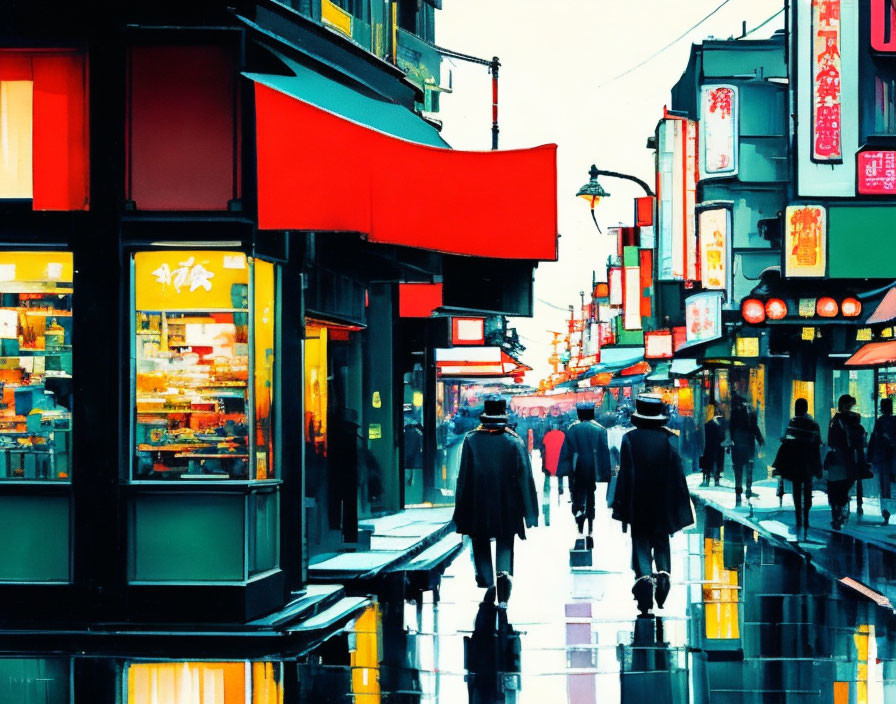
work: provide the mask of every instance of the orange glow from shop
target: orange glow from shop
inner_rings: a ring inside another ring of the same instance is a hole
[[[833,298],[827,297],[823,297],[817,300],[816,311],[819,316],[829,318],[836,317],[839,311],[839,307],[837,303]]]

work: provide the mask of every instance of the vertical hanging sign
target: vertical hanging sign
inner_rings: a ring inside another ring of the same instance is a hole
[[[657,219],[656,228],[658,280],[682,280],[684,276],[684,217],[683,213],[684,157],[683,121],[679,119],[667,119],[660,120],[657,132],[658,141],[657,156],[658,186]]]
[[[688,281],[695,281],[699,279],[698,247],[696,228],[696,190],[698,178],[698,158],[697,154],[698,128],[698,122],[688,119],[685,123],[684,138],[685,142],[684,151],[684,175],[685,179],[684,188],[684,249],[685,274]]]
[[[826,269],[826,209],[819,205],[787,206],[785,213],[786,240],[785,251],[785,277],[824,277]]]
[[[701,260],[702,285],[706,290],[728,290],[729,286],[730,217],[728,208],[721,207],[701,209],[698,217]]]
[[[891,0],[870,0],[871,24],[871,46],[874,51],[884,53],[896,53],[896,4]]]
[[[817,162],[842,162],[841,83],[841,0],[812,0],[812,31],[813,109],[812,159]]]
[[[640,330],[642,327],[641,308],[641,284],[640,267],[637,266],[633,267],[629,266],[624,268],[624,297],[623,320],[623,328],[627,330]]]
[[[622,306],[623,302],[623,291],[622,268],[618,267],[614,267],[609,269],[608,277],[609,281],[609,300],[610,306]]]
[[[700,135],[701,152],[700,169],[700,178],[724,177],[736,175],[738,170],[737,146],[738,138],[738,95],[736,86],[724,85],[706,85],[701,88]]]

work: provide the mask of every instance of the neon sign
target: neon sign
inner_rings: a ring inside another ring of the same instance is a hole
[[[824,162],[836,162],[842,160],[841,83],[841,0],[812,0],[813,133],[812,160]]]
[[[896,151],[864,151],[857,154],[857,190],[859,194],[878,195],[889,195],[896,194]]]

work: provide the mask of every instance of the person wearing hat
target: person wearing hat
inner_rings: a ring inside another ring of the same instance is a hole
[[[853,410],[857,402],[854,396],[845,393],[838,398],[838,410],[831,420],[828,430],[828,443],[829,451],[825,459],[824,466],[828,473],[828,498],[832,516],[831,527],[838,531],[848,519],[849,512],[850,492],[853,484],[865,468],[865,431],[861,424],[861,416]]]
[[[500,606],[506,608],[512,585],[514,536],[526,539],[525,529],[538,526],[538,504],[528,453],[524,442],[508,425],[505,399],[486,399],[480,425],[466,436],[462,446],[453,519],[458,533],[471,537],[475,573],[478,586],[486,589],[484,603],[494,603],[497,596]],[[491,540],[496,542],[494,565],[491,554]]]
[[[636,579],[632,592],[643,615],[653,607],[655,586],[657,607],[662,608],[670,589],[671,554],[669,536],[694,523],[689,493],[680,456],[672,441],[672,433],[664,427],[667,421],[662,398],[654,394],[640,394],[636,400],[636,409],[631,418],[635,428],[623,437],[620,449],[620,467],[612,506],[613,518],[631,528],[632,548],[632,564]]]
[[[588,522],[587,548],[593,548],[593,524],[595,516],[595,492],[597,483],[609,483],[611,474],[611,461],[606,430],[595,419],[595,409],[592,403],[577,404],[577,421],[573,422],[567,430],[560,454],[557,473],[559,477],[569,476],[572,504],[572,512],[576,521],[579,534],[583,534],[585,521]]]

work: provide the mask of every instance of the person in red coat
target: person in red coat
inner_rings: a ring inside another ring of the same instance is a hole
[[[545,475],[545,492],[549,490],[550,477],[557,475],[561,450],[565,440],[565,433],[560,428],[559,424],[555,424],[549,432],[545,433],[542,441],[543,451],[542,455],[543,459],[543,463],[542,470]],[[558,477],[558,490],[560,494],[564,494],[563,483],[563,476]]]

